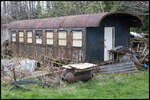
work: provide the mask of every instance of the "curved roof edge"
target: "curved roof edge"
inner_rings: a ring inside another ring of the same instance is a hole
[[[142,20],[137,16],[129,13],[123,12],[112,12],[110,13],[106,12],[104,13],[92,14],[76,15],[60,17],[50,18],[35,19],[27,20],[20,20],[12,22],[8,25],[8,29],[37,29],[42,28],[40,29],[44,28],[42,29],[49,28],[59,28],[76,27],[76,28],[83,27],[96,27],[100,26],[102,20],[108,16],[115,14],[122,14],[131,16],[136,18],[137,21],[141,24],[140,26],[144,25],[143,24]]]
[[[115,12],[111,12],[105,15],[104,15],[99,24],[100,25],[101,25],[102,20],[107,17],[113,15],[127,15],[131,17],[136,18],[136,21],[137,21],[139,25],[136,26],[140,27],[144,25],[144,24],[142,20],[139,16],[132,14],[128,12],[126,12],[114,11]],[[134,22],[132,23],[136,24],[136,22]]]

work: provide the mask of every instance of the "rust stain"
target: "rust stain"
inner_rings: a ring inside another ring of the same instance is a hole
[[[119,12],[114,12],[110,13],[106,12],[105,13],[91,14],[78,15],[68,16],[61,17],[49,18],[36,19],[26,20],[21,20],[13,22],[11,22],[8,26],[9,29],[30,29],[34,28],[32,29],[45,28],[58,28],[75,27],[95,27],[99,26],[101,21],[107,16],[115,14],[120,14],[129,15],[133,17],[136,17],[142,26],[143,24],[143,23],[141,19],[137,16],[127,13]]]

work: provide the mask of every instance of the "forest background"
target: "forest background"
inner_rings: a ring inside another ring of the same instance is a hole
[[[18,20],[36,19],[39,18],[48,18],[52,17],[67,16],[71,15],[88,14],[97,13],[108,12],[119,11],[131,13],[137,15],[142,18],[144,25],[142,28],[135,28],[130,30],[136,32],[141,33],[145,33],[149,34],[149,1],[1,1],[1,25],[3,24],[7,24],[13,21]]]

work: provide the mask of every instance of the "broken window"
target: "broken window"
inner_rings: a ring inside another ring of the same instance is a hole
[[[46,32],[46,43],[49,45],[53,45],[53,32]]]
[[[73,38],[72,41],[73,39],[72,46],[77,47],[82,47],[82,31],[72,31],[73,35]]]
[[[32,32],[30,31],[28,32],[27,33],[27,43],[32,43]]]
[[[19,32],[19,42],[24,42],[24,33],[23,32]]]
[[[42,31],[36,31],[35,36],[37,45],[38,44],[42,44]]]
[[[15,42],[16,42],[16,32],[13,32],[12,35],[12,41]]]
[[[59,45],[62,46],[66,46],[66,31],[59,31],[58,33]]]

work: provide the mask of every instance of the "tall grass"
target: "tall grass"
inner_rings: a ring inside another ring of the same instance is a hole
[[[43,99],[50,98],[56,99],[62,98],[60,99],[73,98],[82,98],[86,99],[95,98],[101,98],[99,99],[108,98],[117,99],[121,98],[130,99],[149,98],[149,72],[138,72],[140,73],[121,74],[111,74],[103,75],[101,74],[97,75],[91,80],[87,82],[82,82],[80,81],[72,84],[66,83],[65,82],[64,87],[54,88],[48,88],[46,87],[42,88],[41,86],[37,85],[26,85],[29,89],[29,87],[33,90],[29,91],[26,91],[18,88],[11,91],[7,91],[10,87],[10,85],[6,86],[3,83],[2,85],[1,94],[3,99],[10,98],[39,98]]]

